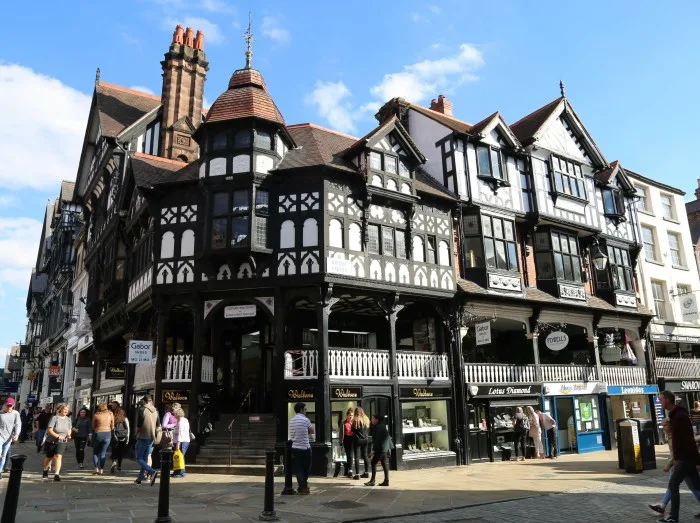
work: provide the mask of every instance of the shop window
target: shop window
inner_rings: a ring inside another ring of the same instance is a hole
[[[601,430],[600,419],[597,396],[582,396],[578,397],[574,397],[574,405],[577,431],[582,433],[584,432],[599,431]]]
[[[438,453],[450,451],[450,438],[448,420],[448,400],[436,400],[432,401],[416,400],[401,400],[401,412],[403,439],[403,456],[404,460],[426,457]]]

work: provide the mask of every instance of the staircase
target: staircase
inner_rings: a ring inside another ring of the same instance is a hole
[[[277,420],[273,414],[239,414],[234,420],[234,415],[222,415],[215,428],[199,451],[195,463],[185,465],[188,472],[202,473],[252,475],[264,476],[265,472],[265,450],[274,449],[276,440]],[[231,434],[228,430],[228,425],[233,421]],[[229,462],[229,447],[230,449],[230,465]]]

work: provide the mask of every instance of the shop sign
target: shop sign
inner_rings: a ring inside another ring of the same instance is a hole
[[[27,402],[30,403],[34,403],[36,400],[36,395],[28,395],[27,398]]]
[[[169,403],[176,402],[180,402],[180,403],[189,401],[189,390],[164,390],[162,393],[162,401]]]
[[[19,357],[22,359],[26,359],[30,358],[31,353],[31,349],[30,345],[20,345],[20,350]]]
[[[0,392],[8,394],[17,393],[19,389],[19,382],[7,381],[0,387]]]
[[[658,394],[659,390],[658,385],[642,385],[638,386],[607,386],[607,395],[647,395]]]
[[[248,305],[228,306],[224,308],[224,318],[229,319],[242,318],[255,317],[257,313],[257,307],[253,304]]]
[[[21,371],[23,367],[24,362],[23,361],[20,357],[14,356],[10,356],[9,358],[7,370],[12,371]]]
[[[476,344],[477,346],[489,344],[491,343],[491,326],[490,321],[475,324],[475,328]]]
[[[683,321],[687,321],[689,322],[693,321],[698,320],[699,316],[698,311],[697,297],[693,294],[688,294],[680,297],[682,315]]]
[[[124,365],[110,364],[106,364],[105,369],[105,379],[125,379],[126,369]]]
[[[568,346],[569,340],[569,336],[565,332],[561,331],[555,331],[546,336],[545,343],[547,348],[553,351],[558,351],[562,350]]]
[[[474,385],[470,386],[469,391],[472,396],[479,396],[502,397],[513,396],[540,395],[542,392],[542,386],[537,384],[505,384],[501,385]]]
[[[293,401],[298,400],[315,400],[315,388],[297,388],[288,390],[287,395],[288,399]]]
[[[406,387],[404,388],[400,388],[400,398],[416,398],[420,399],[431,398],[446,398],[451,396],[450,388],[437,388],[415,387]]]
[[[151,363],[153,356],[153,341],[147,340],[130,340],[128,352],[128,364]]]
[[[61,367],[57,365],[53,365],[49,367],[49,377],[60,377],[61,375]]]
[[[549,396],[559,396],[578,395],[595,394],[599,383],[597,382],[579,382],[575,383],[544,383],[544,395]]]
[[[651,334],[651,339],[654,341],[672,342],[679,343],[696,344],[700,344],[700,337],[689,336],[670,334],[660,334]]]
[[[700,381],[696,380],[689,380],[687,381],[681,381],[681,391],[696,391],[700,390]]]
[[[331,399],[360,399],[362,396],[362,387],[333,387],[331,390]]]

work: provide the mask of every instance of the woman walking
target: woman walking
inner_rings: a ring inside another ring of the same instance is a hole
[[[173,414],[177,421],[173,431],[173,443],[175,451],[180,450],[184,457],[191,442],[190,429],[190,425],[182,408],[173,409]],[[186,471],[184,467],[174,471],[172,477],[180,478],[185,477]]]
[[[177,423],[177,419],[173,412],[177,409],[181,409],[181,404],[177,402],[173,402],[165,407],[165,413],[162,418],[161,423],[163,431],[163,435],[169,447],[172,445],[173,437],[173,431]]]
[[[352,470],[352,465],[354,453],[354,446],[355,438],[353,430],[354,409],[350,408],[346,412],[346,419],[341,423],[339,442],[343,447],[345,452],[347,465],[346,472],[346,477],[351,478],[353,477]]]
[[[353,423],[353,431],[355,438],[354,447],[355,474],[353,479],[365,478],[369,478],[370,463],[368,455],[368,434],[370,425],[370,421],[364,411],[361,407],[357,407],[354,412]],[[361,455],[364,466],[364,473],[359,476],[359,459]]]
[[[97,408],[97,410],[93,416],[92,427],[93,425],[93,463],[95,468],[94,475],[102,475],[104,471],[104,467],[106,459],[106,453],[111,441],[112,433],[114,429],[114,417],[111,411],[109,411],[106,403],[101,403]]]
[[[130,425],[124,409],[117,405],[113,408],[114,422],[114,427],[111,458],[112,462],[110,472],[114,474],[115,470],[121,472],[122,461],[127,449],[130,435]]]
[[[48,478],[49,468],[53,461],[54,481],[59,482],[62,462],[62,457],[66,449],[67,440],[71,438],[72,426],[71,420],[68,416],[68,406],[65,404],[60,404],[56,411],[56,415],[49,420],[46,431],[45,455],[42,478]]]
[[[529,421],[529,434],[534,443],[536,458],[544,458],[544,450],[542,442],[542,432],[539,417],[531,406],[527,406],[525,410]]]
[[[84,468],[85,449],[87,444],[91,439],[92,435],[92,422],[87,408],[82,407],[79,411],[72,428],[72,436],[74,440],[77,464],[80,469]]]

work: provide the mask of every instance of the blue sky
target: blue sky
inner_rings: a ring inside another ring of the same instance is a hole
[[[504,1],[492,4],[462,0],[433,2],[240,2],[224,0],[123,0],[118,3],[75,1],[70,6],[44,0],[30,4],[13,2],[3,7],[4,44],[0,50],[0,155],[5,159],[0,165],[0,350],[23,338],[27,279],[36,255],[45,203],[56,197],[61,178],[74,180],[97,66],[103,81],[161,93],[160,60],[168,47],[175,24],[179,22],[204,30],[209,69],[204,98],[210,104],[225,88],[231,72],[244,64],[242,36],[249,11],[253,11],[254,66],[262,71],[270,91],[288,123],[313,122],[361,136],[374,126],[374,109],[389,97],[399,95],[426,105],[441,92],[454,102],[454,116],[475,123],[498,109],[509,124],[559,96],[558,80],[563,79],[569,99],[609,161],[619,159],[623,166],[684,189],[691,197],[699,175],[695,157],[700,106],[697,101],[700,3],[678,1],[672,10],[653,2],[589,2],[585,3]]]

